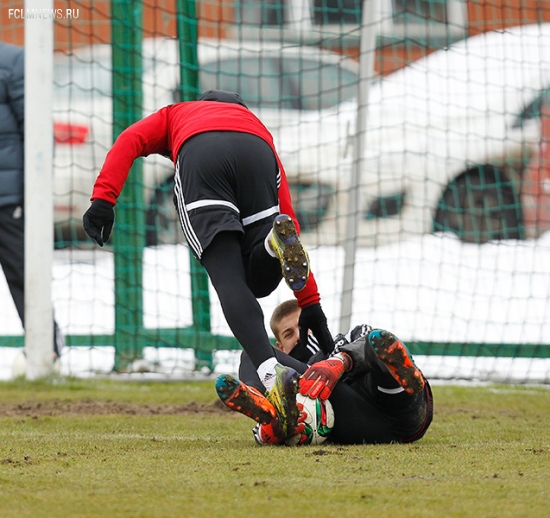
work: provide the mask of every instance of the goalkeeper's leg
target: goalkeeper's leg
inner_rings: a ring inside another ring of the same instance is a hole
[[[373,330],[368,334],[365,346],[366,351],[367,363],[371,364],[374,368],[382,364],[403,389],[410,394],[418,394],[424,389],[425,383],[424,377],[419,369],[417,368],[411,355],[404,343],[391,333],[384,330]]]
[[[215,384],[218,395],[224,404],[233,410],[237,411],[261,424],[267,424],[277,417],[276,410],[270,401],[260,391],[253,387],[246,385],[238,379],[228,374],[218,377]]]
[[[259,423],[268,424],[275,418],[279,421],[280,433],[286,437],[292,436],[297,425],[300,413],[296,401],[299,374],[291,368],[279,364],[275,365],[276,373],[276,380],[274,385],[265,395],[257,389],[246,384],[229,374],[219,376],[216,381],[216,388],[218,395],[224,404],[233,410],[237,411],[253,419]]]
[[[358,339],[353,342],[337,345],[337,351],[347,353],[352,359],[352,370],[361,369],[361,366],[366,366],[381,387],[391,390],[398,387],[408,394],[418,394],[424,389],[425,381],[423,374],[416,366],[405,344],[389,331],[377,329],[370,331],[366,336]]]
[[[277,380],[273,388],[267,393],[267,397],[255,388],[246,384],[229,374],[219,376],[216,381],[216,390],[223,403],[230,408],[251,418],[260,424],[254,429],[255,440],[260,444],[280,444],[286,439],[302,432],[305,425],[299,424],[300,411],[296,403],[297,383],[298,374],[292,369],[286,367],[278,366],[277,371]]]

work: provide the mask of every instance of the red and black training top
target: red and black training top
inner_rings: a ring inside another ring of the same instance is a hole
[[[275,149],[272,135],[259,119],[248,109],[237,104],[211,101],[193,101],[180,103],[165,107],[130,126],[121,133],[108,153],[94,186],[91,200],[100,199],[116,204],[117,198],[121,193],[131,167],[137,158],[155,154],[167,155],[175,164],[180,149],[184,142],[197,134],[212,131],[230,131],[248,133],[259,137],[269,144],[274,153],[280,170],[281,182],[278,192],[280,212],[291,216],[299,233],[300,229],[291,201],[290,192],[284,169]],[[320,297],[315,279],[312,272],[305,288],[295,294],[301,308],[320,302]]]

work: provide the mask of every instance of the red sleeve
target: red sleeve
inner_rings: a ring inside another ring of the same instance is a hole
[[[299,307],[303,308],[311,305],[320,303],[320,296],[316,282],[312,271],[310,275],[307,282],[305,288],[298,292],[293,292],[298,302]]]
[[[124,185],[134,161],[139,157],[143,157],[155,153],[166,154],[169,148],[168,141],[168,122],[169,106],[133,124],[123,131],[116,140],[108,154],[94,186],[91,200],[102,199],[114,204],[122,191]]]
[[[279,201],[280,213],[289,215],[292,218],[299,235],[300,231],[299,224],[294,211],[292,204],[289,186],[286,178],[286,174],[278,156],[277,159],[281,176],[281,182],[278,193]],[[310,272],[310,275],[304,289],[298,292],[293,292],[298,302],[299,307],[303,308],[310,305],[320,303],[320,296],[313,272]]]
[[[277,154],[276,153],[276,157],[281,177],[281,183],[278,192],[280,214],[284,214],[289,215],[292,219],[297,230],[298,234],[300,234],[300,227],[292,205],[291,197],[288,182],[286,178],[286,174],[281,162]]]

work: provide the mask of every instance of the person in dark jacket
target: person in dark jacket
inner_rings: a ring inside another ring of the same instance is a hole
[[[0,42],[0,263],[16,308],[23,326],[25,322],[24,307],[24,138],[24,50],[20,47]],[[63,345],[63,335],[54,321],[54,354],[59,358]]]

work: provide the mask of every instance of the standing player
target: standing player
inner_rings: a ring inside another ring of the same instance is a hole
[[[333,353],[326,359],[326,354],[314,351],[314,341],[310,341],[305,347],[301,341],[299,327],[300,307],[291,300],[283,303],[276,308],[271,319],[271,327],[277,341],[277,356],[280,362],[303,374],[300,383],[300,392],[313,398],[330,399],[335,415],[335,425],[329,437],[329,441],[340,444],[368,444],[415,441],[423,437],[433,419],[433,398],[429,383],[415,365],[405,345],[390,332],[374,329],[366,325],[358,326],[346,335],[337,335]],[[227,406],[250,417],[259,423],[253,430],[256,441],[260,444],[281,444],[289,437],[284,435],[276,418],[270,420],[269,403],[261,393],[261,385],[251,366],[250,359],[243,354],[239,371],[239,380],[230,375],[221,375],[216,382],[217,393]],[[298,424],[293,433],[298,434],[302,431],[302,425]]]
[[[221,91],[207,91],[196,101],[170,105],[134,124],[121,133],[108,154],[94,186],[91,206],[83,217],[84,230],[101,246],[108,240],[114,221],[114,208],[135,159],[152,154],[161,154],[170,158],[175,164],[175,205],[187,242],[196,257],[205,268],[219,297],[225,317],[233,333],[248,355],[284,430],[290,431],[295,428],[299,414],[295,399],[298,375],[294,370],[278,363],[264,326],[263,314],[257,299],[269,295],[279,284],[283,276],[295,295],[301,308],[300,325],[305,331],[312,330],[324,352],[330,352],[333,346],[314,277],[310,272],[308,256],[299,239],[299,228],[292,205],[285,172],[275,149],[272,136],[258,118],[250,112],[238,94]]]

